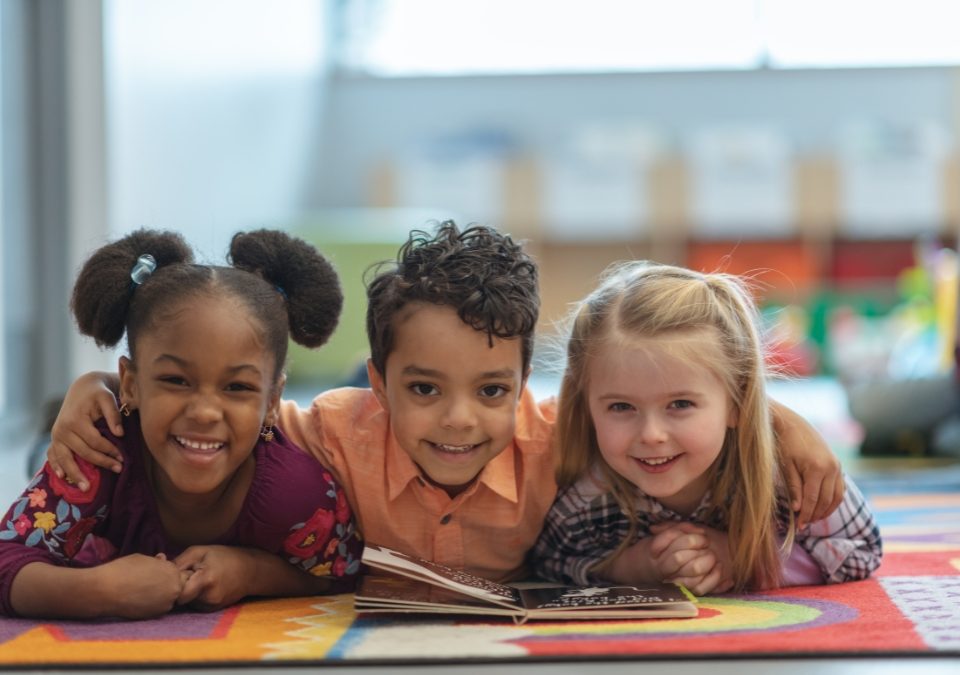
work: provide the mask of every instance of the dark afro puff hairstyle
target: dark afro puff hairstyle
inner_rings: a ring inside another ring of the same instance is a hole
[[[343,300],[338,276],[330,263],[314,248],[301,240],[275,230],[261,230],[234,235],[229,255],[234,267],[192,264],[192,253],[180,235],[170,232],[139,230],[96,251],[84,265],[75,285],[71,305],[81,332],[94,338],[101,347],[115,346],[126,332],[129,352],[134,361],[137,340],[142,331],[164,319],[167,310],[189,298],[205,295],[232,298],[242,303],[260,326],[268,349],[274,356],[278,376],[285,363],[289,336],[306,347],[318,347],[328,339],[337,325]],[[155,271],[138,286],[132,283],[130,274],[139,257],[147,252],[158,262]]]
[[[343,296],[338,276],[332,265],[316,248],[302,240],[280,231],[263,229],[246,233],[238,233],[232,239],[228,259],[235,268],[257,274],[271,284],[286,301],[290,334],[294,341],[306,347],[315,348],[324,344],[336,328],[343,305]]]
[[[99,347],[113,347],[122,339],[127,326],[127,319],[135,288],[130,275],[132,269],[141,255],[147,253],[153,256],[159,269],[175,263],[190,263],[193,259],[192,251],[181,236],[177,233],[151,230],[138,230],[123,238],[100,248],[88,259],[82,268],[75,283],[71,299],[71,308],[81,333],[92,337]]]

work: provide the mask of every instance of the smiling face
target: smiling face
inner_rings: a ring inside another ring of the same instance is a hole
[[[697,359],[683,358],[690,350],[665,347],[666,339],[675,342],[696,339],[686,334],[653,340],[644,340],[625,347],[603,348],[590,357],[587,370],[587,397],[600,451],[609,466],[648,495],[681,514],[689,514],[695,509],[708,487],[710,469],[722,450],[727,429],[737,423],[733,403],[720,379]]]
[[[185,301],[179,308],[155,322],[152,329],[141,334],[136,345],[136,364],[121,358],[121,396],[132,408],[139,409],[143,438],[153,459],[160,489],[170,494],[217,495],[243,463],[249,460],[265,418],[276,415],[281,386],[272,380],[275,369],[274,357],[264,347],[259,326],[240,303],[224,301],[222,297],[199,296]]]
[[[517,403],[524,384],[520,340],[493,338],[492,347],[487,335],[465,324],[451,307],[414,303],[395,318],[394,350],[387,356],[385,372],[382,377],[371,364],[368,368],[373,389],[380,402],[390,414],[391,428],[400,445],[420,468],[427,479],[453,496],[465,489],[476,477],[487,463],[507,447],[514,435]]]

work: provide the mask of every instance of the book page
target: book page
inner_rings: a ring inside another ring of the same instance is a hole
[[[461,570],[456,570],[441,564],[428,561],[368,543],[364,551],[362,561],[371,566],[451,589],[471,596],[491,601],[502,605],[519,606],[519,593],[509,586],[490,581]]]

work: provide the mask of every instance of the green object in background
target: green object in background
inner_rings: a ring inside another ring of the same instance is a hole
[[[356,371],[369,355],[365,324],[366,306],[365,274],[372,265],[384,261],[395,261],[399,249],[413,229],[433,230],[438,214],[417,209],[335,209],[316,213],[286,229],[315,246],[332,261],[340,277],[344,295],[344,306],[338,327],[328,343],[319,349],[310,350],[292,343],[288,357],[287,372],[289,385],[319,392],[326,388],[352,380]]]

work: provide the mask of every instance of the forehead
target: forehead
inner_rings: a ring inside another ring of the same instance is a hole
[[[418,366],[465,372],[511,369],[520,372],[522,358],[522,342],[519,338],[507,339],[494,337],[490,338],[486,332],[477,330],[460,319],[455,309],[449,306],[420,303],[413,303],[394,318],[394,330],[395,338],[392,351],[387,357],[388,367],[414,363]]]
[[[151,326],[140,334],[136,347],[139,357],[145,357],[147,351],[169,353],[181,356],[189,356],[196,360],[212,361],[241,359],[247,362],[272,363],[273,357],[266,348],[262,325],[243,303],[232,297],[199,295],[172,305],[158,313]]]
[[[671,387],[681,384],[688,386],[711,386],[719,381],[716,368],[720,355],[715,341],[708,339],[709,335],[701,331],[685,331],[661,335],[655,338],[641,338],[605,340],[589,353],[587,365],[587,376],[592,389],[614,385],[621,387]]]

